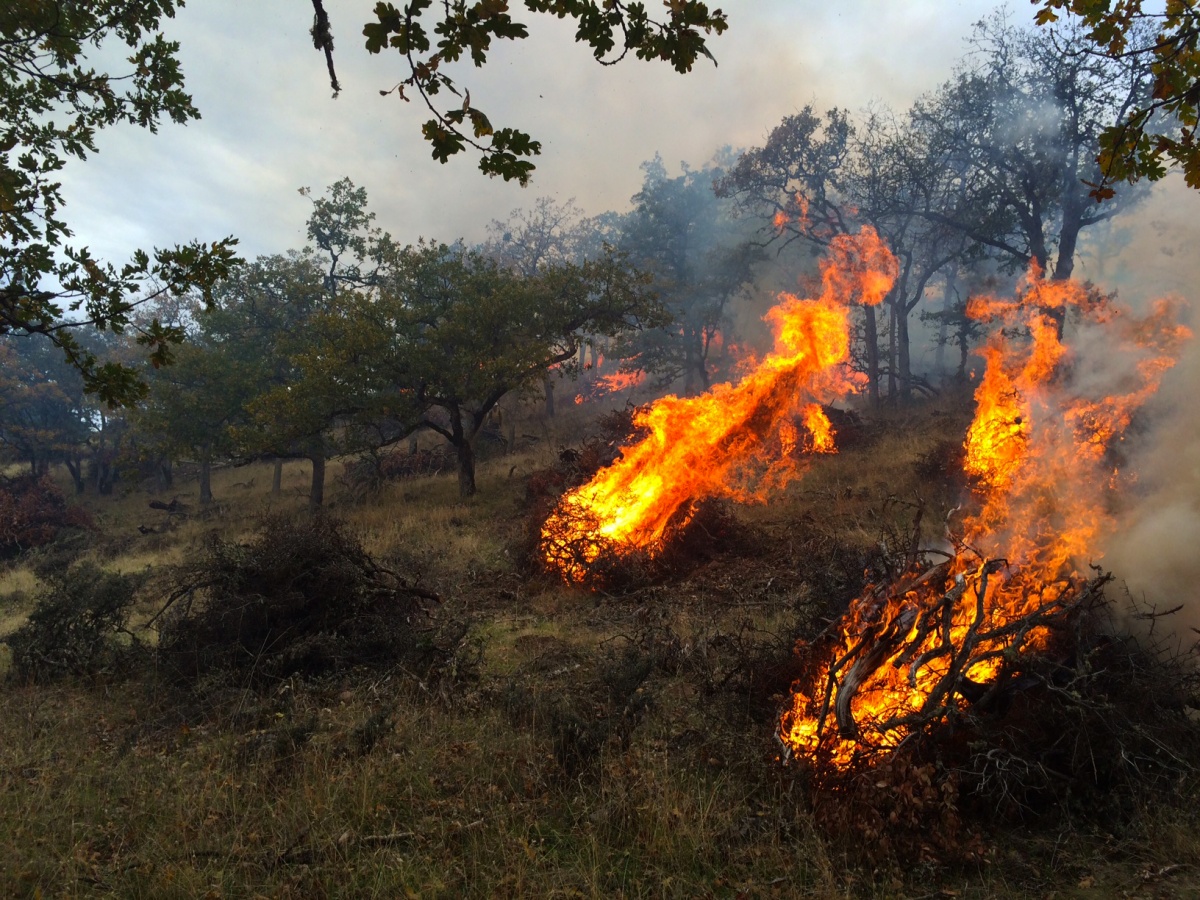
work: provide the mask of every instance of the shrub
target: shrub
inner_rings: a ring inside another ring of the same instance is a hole
[[[0,478],[0,559],[12,558],[24,551],[49,544],[64,527],[90,527],[91,522],[86,510],[80,507],[68,506],[62,494],[49,478],[26,475],[13,478]]]
[[[127,615],[141,581],[140,577],[106,572],[88,561],[57,573],[43,575],[44,586],[26,623],[4,639],[12,653],[10,677],[17,681],[43,683],[71,676],[92,676],[111,673],[120,667],[128,655],[129,645],[119,639],[120,634],[130,635],[126,628]]]
[[[422,626],[426,603],[438,598],[375,561],[337,519],[320,516],[298,521],[282,517],[266,518],[253,539],[243,544],[211,535],[199,559],[180,568],[175,579],[175,588],[160,616],[159,654],[167,671],[185,681],[235,672],[244,683],[261,684],[294,675],[316,675],[360,665],[378,665],[418,657],[430,650],[432,638]]]
[[[343,467],[342,481],[355,496],[364,497],[379,490],[386,484],[390,482],[431,476],[455,470],[455,457],[445,445],[432,449],[419,449],[411,453],[395,449],[372,453],[359,459],[347,462]]]

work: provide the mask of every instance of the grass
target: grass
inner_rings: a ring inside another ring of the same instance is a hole
[[[478,664],[433,681],[397,671],[352,671],[313,680],[292,679],[257,695],[230,684],[215,692],[179,693],[146,676],[91,684],[0,687],[0,893],[6,896],[215,897],[1044,897],[1193,896],[1200,887],[1198,809],[1186,803],[1141,809],[1118,834],[997,828],[987,834],[987,854],[970,865],[866,858],[816,829],[803,773],[778,765],[772,725],[783,696],[751,696],[745,661],[783,659],[796,636],[812,633],[827,610],[810,555],[833,542],[867,551],[887,528],[903,526],[908,509],[888,498],[926,501],[929,533],[936,536],[948,500],[916,473],[920,459],[962,427],[956,415],[926,409],[875,422],[861,447],[821,460],[776,503],[737,511],[753,537],[754,553],[720,555],[673,580],[614,597],[573,589],[530,573],[519,557],[525,526],[524,475],[552,461],[558,444],[550,434],[533,449],[480,464],[478,496],[462,503],[452,475],[390,485],[366,501],[354,501],[330,466],[328,500],[378,558],[397,561],[442,595],[439,621],[463,621],[482,652]],[[190,513],[161,534],[141,535],[136,526],[169,522],[142,491],[86,500],[101,525],[85,553],[113,571],[155,570],[189,557],[212,530],[228,538],[251,533],[265,511],[304,516],[307,465],[289,463],[282,497],[269,496],[270,467],[251,466],[214,473],[215,509],[199,511],[194,482],[176,486]],[[36,588],[30,565],[17,563],[0,580],[0,634],[18,625]],[[137,615],[147,617],[158,600],[151,589]]]

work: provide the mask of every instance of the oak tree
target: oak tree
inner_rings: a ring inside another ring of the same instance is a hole
[[[180,124],[200,117],[185,89],[175,43],[166,40],[157,29],[183,5],[179,0],[97,0],[85,4],[63,0],[27,0],[0,5],[0,334],[40,334],[50,339],[82,374],[86,388],[108,403],[129,402],[145,392],[136,366],[99,359],[73,332],[82,325],[121,332],[132,326],[154,365],[167,363],[182,334],[156,320],[134,326],[131,314],[137,306],[159,295],[196,290],[206,295],[234,261],[234,238],[133,254],[131,261],[118,265],[95,259],[87,248],[69,245],[71,230],[63,216],[64,199],[58,174],[70,158],[82,160],[97,152],[96,134],[104,128],[126,123],[155,131],[165,118]],[[122,70],[99,71],[91,61],[122,45],[128,54]]]
[[[1100,135],[1098,159],[1100,177],[1090,183],[1092,197],[1103,200],[1114,197],[1114,184],[1142,179],[1156,181],[1164,177],[1172,164],[1179,166],[1189,187],[1200,190],[1200,143],[1195,132],[1200,119],[1200,12],[1193,3],[1174,1],[1151,5],[1141,0],[1031,0],[1041,8],[1036,16],[1039,24],[1048,25],[1058,21],[1060,10],[1076,15],[1084,28],[1089,45],[1082,52],[1123,64],[1130,60],[1141,60],[1148,68],[1153,80],[1149,94],[1118,113]]]
[[[418,100],[432,115],[422,126],[422,134],[431,146],[433,158],[445,164],[449,158],[470,148],[479,154],[479,169],[486,174],[527,184],[535,167],[531,159],[541,153],[541,143],[518,128],[495,125],[481,108],[472,103],[470,89],[451,74],[454,63],[468,59],[477,69],[486,65],[495,42],[523,40],[529,36],[528,25],[514,15],[507,0],[451,0],[437,4],[430,0],[409,0],[400,4],[376,2],[373,19],[363,27],[366,49],[375,55],[390,50],[400,56],[403,76],[397,85],[380,93]],[[679,72],[687,73],[702,55],[716,63],[707,46],[706,35],[720,35],[728,28],[725,13],[697,0],[673,0],[663,5],[664,18],[654,19],[641,0],[524,0],[525,12],[575,20],[575,40],[586,45],[600,65],[613,65],[630,55],[643,60],[662,60]],[[314,0],[316,19],[313,31],[314,44],[327,55],[335,95],[339,88],[332,67],[332,33],[321,0]]]

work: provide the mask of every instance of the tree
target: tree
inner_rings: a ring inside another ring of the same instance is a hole
[[[0,14],[0,334],[40,334],[50,339],[82,374],[86,388],[108,403],[128,402],[145,393],[136,366],[100,361],[72,332],[86,324],[120,333],[130,326],[132,310],[153,297],[195,289],[206,295],[233,263],[235,239],[156,250],[152,256],[140,250],[122,267],[95,260],[87,249],[63,244],[72,234],[61,213],[64,200],[56,176],[70,157],[82,160],[96,151],[96,131],[123,122],[155,131],[164,117],[180,124],[199,116],[184,88],[175,45],[156,32],[162,19],[173,17],[178,0],[97,0],[85,4],[58,0],[29,0],[4,4]],[[183,335],[154,320],[137,327],[137,339],[155,366],[170,362],[171,348]],[[101,72],[90,66],[89,55],[120,43],[130,50],[127,72]]]
[[[752,228],[730,216],[730,203],[717,197],[712,186],[726,173],[721,163],[731,163],[729,157],[697,170],[684,165],[681,175],[670,178],[658,157],[642,166],[645,176],[641,191],[633,197],[634,210],[625,223],[621,244],[633,262],[652,274],[654,287],[665,306],[671,322],[632,334],[621,355],[637,358],[637,367],[656,374],[666,385],[682,377],[686,396],[710,388],[714,372],[712,357],[716,348],[729,341],[728,304],[750,279],[752,265],[762,257],[762,249],[752,244]]]
[[[409,100],[406,89],[411,89],[432,114],[421,129],[431,146],[433,157],[442,163],[470,147],[479,153],[479,167],[483,173],[527,184],[535,165],[530,160],[541,153],[541,144],[519,129],[494,126],[486,114],[472,103],[469,89],[460,87],[448,72],[449,66],[467,55],[476,68],[486,65],[494,40],[521,40],[528,36],[527,26],[513,17],[505,0],[457,0],[436,4],[429,0],[409,0],[398,7],[390,2],[376,2],[373,20],[363,28],[366,49],[375,55],[388,48],[400,54],[407,75],[392,89],[380,92]],[[523,0],[528,11],[577,21],[576,40],[586,44],[601,65],[614,65],[631,53],[639,59],[668,61],[678,72],[687,73],[701,55],[712,59],[704,35],[723,33],[728,26],[724,13],[696,0],[672,0],[664,5],[666,16],[662,22],[649,17],[644,3],[612,0]],[[325,53],[335,96],[339,89],[332,65],[332,36],[322,0],[314,0],[316,19],[313,30],[314,45]],[[443,90],[457,98],[444,106],[440,105]]]
[[[380,329],[368,360],[371,378],[387,380],[406,402],[423,412],[420,424],[444,436],[454,448],[458,459],[460,495],[467,497],[475,493],[475,442],[490,413],[507,394],[540,382],[551,365],[573,366],[585,335],[614,335],[660,313],[644,283],[619,256],[611,254],[600,260],[547,266],[533,275],[521,275],[478,252],[442,244],[424,243],[404,249],[395,274],[374,301],[360,298],[357,322],[373,321]]]
[[[177,352],[174,364],[154,372],[149,379],[150,390],[147,398],[133,413],[134,425],[139,435],[150,440],[155,449],[168,457],[186,457],[200,464],[199,494],[202,505],[212,502],[211,471],[213,462],[236,454],[237,448],[231,429],[247,422],[245,406],[256,394],[255,381],[264,374],[256,358],[234,343],[217,341],[205,333],[202,315],[200,328]]]
[[[572,199],[560,202],[548,197],[540,197],[530,209],[515,208],[504,221],[494,220],[488,226],[489,237],[482,248],[484,253],[520,276],[534,277],[551,265],[566,263],[580,263],[590,256],[600,256],[604,251],[603,242],[596,243],[582,212]],[[555,417],[555,381],[565,373],[560,366],[547,370],[543,376],[544,410],[547,418]]]
[[[327,188],[327,195],[312,200],[314,209],[307,222],[307,236],[330,260],[324,283],[325,289],[331,299],[335,298],[340,287],[368,288],[377,284],[388,259],[394,255],[395,245],[389,234],[372,225],[376,214],[368,210],[367,189],[356,187],[349,178],[344,178]],[[299,189],[301,194],[311,199],[311,190],[307,187]]]
[[[484,252],[508,268],[531,277],[554,263],[581,263],[588,255],[588,226],[584,215],[573,199],[558,201],[550,197],[540,197],[530,209],[515,208],[504,221],[494,220],[487,226],[488,238],[483,247]],[[595,247],[592,256],[603,248]]]
[[[48,343],[10,335],[0,337],[0,445],[29,465],[32,476],[44,475],[52,463],[63,462],[69,466],[78,492],[84,490],[80,456],[93,432],[95,411],[85,398],[82,378]]]
[[[874,306],[860,306],[860,325],[851,362],[865,377],[867,395],[872,405],[880,402],[881,381],[886,375],[890,397],[904,399],[920,383],[912,371],[908,322],[935,274],[963,252],[962,241],[947,237],[946,230],[925,215],[940,198],[947,173],[908,119],[878,108],[857,126],[845,111],[834,109],[821,116],[808,107],[784,119],[770,134],[763,146],[746,152],[718,184],[718,192],[736,199],[742,209],[766,221],[771,240],[784,249],[797,240],[822,248],[837,236],[870,224],[884,239],[901,262],[898,276],[886,299],[889,318],[882,328]],[[880,352],[881,333],[888,337],[887,351]]]
[[[325,465],[330,452],[325,433],[329,426],[321,393],[300,391],[294,398],[289,396],[305,380],[301,358],[318,338],[312,327],[318,316],[333,302],[326,292],[327,279],[321,262],[313,253],[292,251],[285,255],[265,256],[239,267],[215,294],[213,307],[202,319],[204,340],[224,356],[237,380],[224,387],[239,415],[228,422],[238,457],[306,458],[313,463],[311,506],[322,505]]]
[[[1179,165],[1189,186],[1200,190],[1200,144],[1195,137],[1200,115],[1200,14],[1193,3],[1169,1],[1164,8],[1147,10],[1142,0],[1032,0],[1040,8],[1036,21],[1044,26],[1059,20],[1058,10],[1065,10],[1079,17],[1090,45],[1082,51],[1120,63],[1133,59],[1147,60],[1153,81],[1149,95],[1123,111],[1100,135],[1097,159],[1101,177],[1090,184],[1092,196],[1101,201],[1115,196],[1113,185],[1123,181],[1132,183],[1142,178],[1155,182],[1166,175],[1169,164]]]
[[[1055,280],[1071,278],[1080,234],[1088,227],[1108,219],[1140,199],[1144,192],[1127,189],[1102,206],[1089,196],[1088,184],[1102,179],[1096,159],[1103,129],[1147,96],[1148,72],[1133,61],[1114,61],[1083,52],[1080,34],[1070,30],[1034,32],[1012,28],[998,15],[977,25],[973,41],[978,51],[950,82],[915,106],[915,116],[934,154],[957,174],[940,210],[929,214],[1022,270],[1032,263]]]

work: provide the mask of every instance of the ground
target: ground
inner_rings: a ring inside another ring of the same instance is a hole
[[[546,897],[1192,897],[1200,893],[1196,803],[1141,807],[1111,830],[985,823],[980,852],[969,860],[877,858],[818,829],[804,771],[781,763],[774,732],[795,639],[815,634],[856,589],[882,538],[903,532],[917,503],[925,505],[926,537],[934,540],[956,491],[948,464],[965,428],[965,403],[945,400],[872,418],[844,453],[814,460],[809,474],[770,505],[731,510],[735,527],[722,546],[709,547],[665,581],[611,593],[569,587],[530,566],[528,475],[549,465],[586,430],[582,419],[549,423],[522,450],[481,463],[478,496],[462,503],[453,474],[393,483],[363,501],[351,498],[331,466],[330,513],[345,519],[373,555],[404,569],[442,597],[431,626],[447,650],[435,669],[362,668],[250,687],[232,681],[182,693],[147,671],[51,685],[0,685],[0,892],[10,896],[233,897],[409,896]],[[133,622],[148,622],[164,602],[159,574],[190,557],[213,530],[228,538],[250,535],[265,512],[304,516],[307,464],[290,463],[281,497],[270,498],[268,466],[223,470],[214,478],[215,509],[200,511],[195,481],[176,484],[186,517],[153,510],[139,485],[110,498],[84,497],[98,524],[85,553],[110,571],[151,571]],[[32,557],[15,561],[0,577],[0,635],[22,623],[36,589]]]

